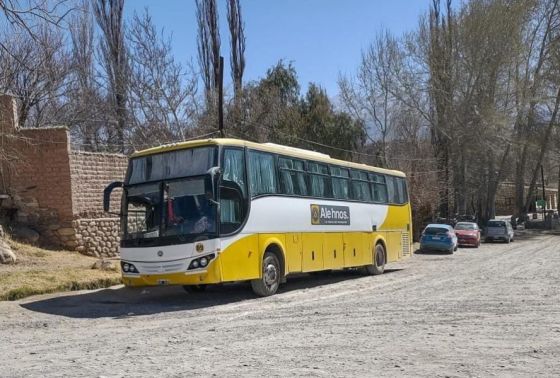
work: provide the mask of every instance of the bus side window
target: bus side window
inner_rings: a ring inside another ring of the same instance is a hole
[[[365,202],[372,202],[372,197],[368,181],[368,175],[366,172],[351,170],[352,184],[352,199]]]
[[[223,165],[223,181],[230,181],[234,182],[239,185],[241,189],[244,196],[246,195],[245,165],[244,151],[240,149],[233,149],[229,148],[224,150]]]
[[[369,176],[371,183],[373,195],[373,201],[376,202],[385,204],[389,202],[388,199],[387,187],[384,175],[370,173]]]
[[[337,199],[349,199],[349,173],[348,169],[335,166],[330,166],[331,171],[332,189],[333,197]]]
[[[303,161],[280,157],[278,160],[282,193],[292,195],[298,195],[307,196],[307,186]]]
[[[330,183],[330,178],[327,165],[317,163],[313,162],[308,162],[308,170],[310,181],[310,187],[311,195],[315,197],[331,198]]]
[[[398,203],[397,193],[396,188],[395,181],[393,176],[385,176],[386,184],[387,184],[388,202],[392,204],[394,204]]]
[[[277,182],[275,160],[273,155],[268,153],[253,151],[249,151],[249,165],[250,187],[251,196],[257,196],[263,194],[274,194],[278,193],[278,187]]]
[[[404,178],[400,178],[399,181],[403,195],[402,199],[402,203],[408,203],[409,201],[407,187],[406,181]]]
[[[244,220],[246,212],[246,190],[245,167],[244,151],[240,149],[224,149],[222,184],[220,190],[220,220],[221,224],[220,228],[222,233],[226,234],[234,232],[239,229]]]

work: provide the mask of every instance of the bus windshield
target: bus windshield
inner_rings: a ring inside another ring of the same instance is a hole
[[[184,242],[183,237],[216,233],[216,208],[209,199],[213,196],[210,182],[207,173],[214,164],[215,160],[216,148],[211,146],[181,150],[135,158],[131,160],[125,186],[124,203],[124,230],[123,240],[128,241],[135,240],[163,238],[177,238]]]
[[[126,189],[126,220],[125,239],[139,239],[212,233],[216,232],[216,209],[208,199],[212,189],[208,187],[203,177],[174,180],[167,182],[136,185]]]
[[[134,158],[130,161],[127,177],[126,184],[130,185],[175,178],[202,175],[206,174],[208,170],[215,165],[216,147],[210,146],[178,150],[164,153],[138,157]]]

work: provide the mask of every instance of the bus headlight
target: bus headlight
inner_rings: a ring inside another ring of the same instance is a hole
[[[138,274],[139,272],[133,264],[124,262],[121,261],[121,268],[124,273],[131,273]]]
[[[190,270],[207,267],[211,260],[215,259],[215,254],[212,254],[205,256],[192,260],[187,270]]]

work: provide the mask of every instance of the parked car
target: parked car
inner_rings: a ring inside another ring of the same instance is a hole
[[[455,226],[455,234],[457,235],[458,241],[459,246],[472,246],[477,248],[480,246],[481,236],[480,230],[477,224],[473,222],[458,222]]]
[[[496,241],[501,240],[509,243],[514,240],[514,231],[510,221],[504,220],[493,219],[487,222],[485,240],[487,242],[492,241]]]
[[[420,251],[426,251],[428,250],[443,251],[451,254],[458,249],[458,240],[453,228],[449,225],[445,224],[428,224],[422,233],[420,241]]]

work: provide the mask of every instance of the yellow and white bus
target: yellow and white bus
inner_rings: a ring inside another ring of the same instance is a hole
[[[290,274],[359,267],[365,274],[382,274],[386,264],[411,255],[411,210],[404,173],[335,159],[321,153],[267,143],[262,144],[233,139],[207,139],[162,146],[134,153],[131,157],[125,181],[111,184],[105,191],[105,210],[109,209],[110,192],[116,187],[123,187],[121,210],[122,234],[120,253],[123,281],[126,286],[182,285],[188,290],[201,290],[209,284],[248,280],[256,294],[263,296],[272,295]]]

